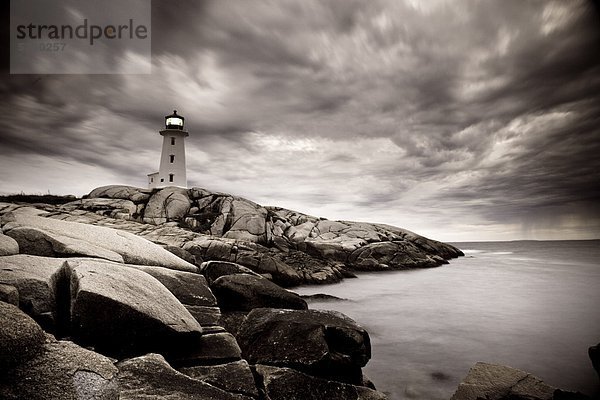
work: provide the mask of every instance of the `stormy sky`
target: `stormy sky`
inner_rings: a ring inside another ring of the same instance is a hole
[[[152,5],[152,75],[9,75],[5,36],[3,40],[4,59],[0,84],[0,193],[86,194],[98,185],[121,184],[146,187],[146,175],[158,169],[164,117],[174,109],[186,117],[189,185],[240,195],[264,205],[276,205],[327,218],[390,223],[442,241],[600,238],[600,15],[594,2],[579,1],[285,0],[153,1]],[[135,53],[114,54],[115,62],[137,62]]]

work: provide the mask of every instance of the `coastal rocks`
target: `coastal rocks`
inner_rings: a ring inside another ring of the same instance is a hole
[[[188,344],[196,342],[202,333],[200,325],[175,297],[156,279],[144,272],[107,262],[91,260],[80,260],[68,263],[71,267],[71,327],[73,336],[81,343],[93,346],[103,353],[118,356],[136,355],[151,351],[158,351],[164,354],[176,353]]]
[[[600,379],[600,342],[599,344],[595,346],[591,346],[588,350],[588,354],[594,368],[598,374]]]
[[[366,331],[345,315],[331,311],[307,310],[285,310],[261,308],[255,309],[248,314],[237,335],[244,358],[252,364],[265,364],[293,368],[317,377],[360,385],[362,381],[361,368],[367,363],[371,356],[370,338]]]
[[[16,364],[23,362],[31,358],[40,352],[45,339],[45,334],[38,324],[32,319],[16,307],[8,303],[0,302],[0,370],[5,371]]]
[[[303,310],[308,308],[306,302],[298,295],[282,288],[265,278],[247,274],[237,274],[233,275],[226,275],[218,278],[212,283],[211,288],[218,300],[219,307],[224,311],[250,311],[255,308],[279,308]]]
[[[120,395],[120,400],[136,400],[142,398],[148,400],[160,400],[164,399],[175,400],[206,400],[210,399],[229,400],[243,400],[248,398],[238,394],[231,393],[199,380],[193,379],[177,371],[170,366],[160,354],[149,354],[142,356],[118,362]]]
[[[273,400],[285,400],[294,399],[303,400],[316,399],[339,400],[386,400],[387,398],[384,394],[363,386],[356,386],[348,384],[316,378],[289,368],[283,368],[264,365],[257,365],[253,368],[261,383],[261,391],[266,394],[266,398]]]
[[[9,236],[7,236],[0,232],[0,256],[14,255],[19,253],[19,246],[17,241]]]
[[[46,330],[54,332],[56,327],[57,309],[55,292],[58,279],[62,272],[65,260],[61,259],[34,256],[21,254],[19,255],[0,257],[0,283],[12,286],[17,289],[19,297],[19,307],[29,315]]]
[[[180,372],[194,379],[202,381],[229,392],[242,394],[256,399],[259,396],[252,372],[248,363],[244,360],[237,361],[224,364],[205,366],[197,366],[186,368],[180,368]]]
[[[470,370],[468,374],[465,378],[459,385],[451,400],[476,400],[482,398],[488,399],[525,400],[552,400],[556,389],[546,384],[539,379],[523,371],[505,366],[478,362]]]
[[[175,269],[193,272],[197,272],[197,267],[188,263],[161,247],[147,240],[133,234],[104,227],[59,220],[34,215],[31,209],[20,209],[3,216],[3,232],[12,237],[18,242],[21,253],[43,256],[58,257],[74,257],[78,256],[100,258],[123,263],[160,266]]]
[[[83,348],[71,342],[65,341],[57,341],[52,337],[48,335],[40,352],[34,357],[19,364],[13,368],[3,372],[3,378],[0,383],[0,398],[8,400],[17,400],[21,399],[38,400],[54,399],[69,400],[94,399],[101,400],[119,400],[119,394],[117,382],[117,369],[111,360],[101,355]]]
[[[446,259],[461,256],[462,252],[453,246],[425,238],[407,230],[386,225],[347,221],[332,221],[276,207],[264,207],[245,199],[200,188],[186,189],[170,187],[152,191],[152,197],[144,203],[131,200],[132,194],[142,190],[134,188],[115,187],[92,191],[88,197],[101,196],[133,201],[137,208],[135,214],[130,214],[129,219],[146,222],[145,226],[119,225],[120,229],[129,230],[157,243],[176,246],[189,252],[198,259],[233,262],[244,266],[259,274],[271,274],[273,281],[282,286],[292,286],[304,283],[321,284],[337,282],[351,275],[350,269],[366,271],[434,267],[446,263]],[[165,228],[161,231],[147,229],[147,224]],[[121,215],[115,207],[112,213]]]
[[[187,190],[175,187],[168,187],[154,193],[145,207],[143,220],[145,223],[158,224],[163,224],[169,221],[178,221],[183,219],[190,209],[190,200],[187,195]]]

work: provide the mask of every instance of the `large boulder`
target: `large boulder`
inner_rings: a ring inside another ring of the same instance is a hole
[[[0,256],[14,255],[19,253],[19,246],[17,241],[9,236],[7,236],[0,232]]]
[[[486,399],[525,400],[552,400],[556,389],[546,384],[536,377],[526,372],[506,366],[478,362],[470,370],[468,374],[465,378],[459,385],[451,400],[476,400],[484,398]]]
[[[4,302],[0,302],[0,370],[5,371],[16,364],[26,361],[39,353],[45,341],[45,335],[42,329],[36,322],[13,305]]]
[[[201,366],[196,366],[180,369],[180,372],[194,379],[202,381],[229,392],[238,393],[255,398],[258,398],[258,391],[256,387],[252,372],[248,364],[245,360],[236,361],[224,364]]]
[[[83,348],[71,342],[65,341],[57,341],[48,335],[41,351],[37,356],[21,363],[14,368],[3,372],[3,377],[0,381],[0,398],[8,400],[18,400],[22,399],[37,400],[57,399],[66,400],[119,400],[119,393],[117,379],[117,369],[109,358]]]
[[[241,350],[235,338],[221,326],[211,326],[203,328],[203,334],[199,341],[193,346],[187,346],[185,350],[180,353],[179,357],[171,357],[170,362],[179,367],[185,367],[195,365],[211,365],[224,363],[241,359]]]
[[[145,207],[143,221],[152,224],[163,224],[169,221],[179,221],[183,219],[190,209],[191,203],[186,189],[174,187],[168,187],[154,193]]]
[[[252,364],[263,364],[294,368],[312,375],[354,384],[362,384],[362,374],[361,369],[371,357],[370,339],[368,333],[351,319],[344,315],[333,311],[307,310],[284,310],[263,308],[250,311],[238,332],[238,341],[245,359]]]
[[[245,274],[254,275],[260,277],[261,275],[255,272],[248,268],[233,262],[221,261],[205,261],[200,266],[200,271],[206,278],[209,285],[211,285],[217,279],[222,276],[236,274]]]
[[[147,201],[150,197],[151,190],[121,185],[109,185],[94,189],[88,194],[87,198],[99,198],[120,199],[129,200],[136,203]]]
[[[160,400],[164,399],[175,400],[242,400],[250,398],[237,394],[233,394],[202,381],[194,379],[177,371],[170,366],[160,354],[148,354],[140,357],[125,360],[118,363],[119,373],[120,400],[136,400],[140,399],[151,400]]]
[[[217,298],[220,308],[225,311],[249,311],[255,308],[279,308],[303,310],[308,308],[306,303],[299,295],[284,289],[265,278],[247,274],[224,275],[213,282],[211,286],[213,292]]]
[[[0,283],[12,286],[18,290],[19,298],[19,307],[27,313],[45,329],[54,332],[57,327],[58,311],[64,309],[57,306],[56,292],[59,279],[64,272],[65,259],[49,258],[21,254],[12,256],[0,257]]]
[[[317,378],[289,368],[283,368],[264,365],[256,365],[254,368],[256,373],[260,378],[259,380],[262,384],[262,390],[270,400],[311,400],[316,399],[339,400],[386,400],[387,398],[384,394],[363,386],[358,386]]]
[[[115,263],[90,259],[84,260],[68,261],[71,268],[71,312],[72,334],[80,343],[93,346],[100,352],[119,357],[137,355],[152,351],[168,354],[183,352],[187,346],[193,346],[200,338],[202,330],[200,325],[170,291],[151,275],[133,268],[127,268]]]
[[[264,244],[268,244],[269,240],[267,222],[267,210],[257,204],[241,198],[233,198],[229,204],[229,229],[223,232],[223,237],[259,243]]]
[[[197,272],[197,267],[179,258],[162,247],[131,233],[104,227],[59,220],[36,215],[29,209],[20,209],[3,216],[3,230],[5,234],[14,238],[19,244],[21,253],[43,256],[60,257],[89,257],[100,258],[123,263],[158,266],[193,272]]]

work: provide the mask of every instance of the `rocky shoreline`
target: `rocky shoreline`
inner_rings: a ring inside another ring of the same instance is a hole
[[[332,283],[354,276],[354,272],[435,267],[463,254],[459,249],[389,225],[327,220],[276,207],[264,207],[242,198],[198,188],[149,190],[123,186],[111,186],[94,189],[88,196],[61,204],[0,202],[0,370],[0,399],[256,399],[261,400],[306,399],[386,399],[361,371],[371,357],[370,336],[359,324],[339,312],[310,310],[303,298],[284,288],[304,284]],[[454,395],[454,400],[483,398],[532,399],[573,398],[547,388],[534,393],[523,388],[523,376],[506,390],[479,397],[481,376],[499,376],[513,373],[483,365],[475,368]],[[532,380],[532,387],[542,387],[538,381]]]

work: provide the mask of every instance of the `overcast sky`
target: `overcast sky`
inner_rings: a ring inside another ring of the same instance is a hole
[[[147,174],[158,170],[164,117],[175,109],[186,118],[189,185],[240,195],[264,205],[276,205],[327,218],[389,223],[444,241],[483,240],[600,238],[600,17],[594,3],[581,1],[438,1],[426,0],[232,1],[153,1],[152,16],[152,75],[9,75],[5,61],[0,82],[0,172],[0,191],[82,195],[101,185],[122,184],[145,187]],[[131,53],[114,56],[134,63]]]

